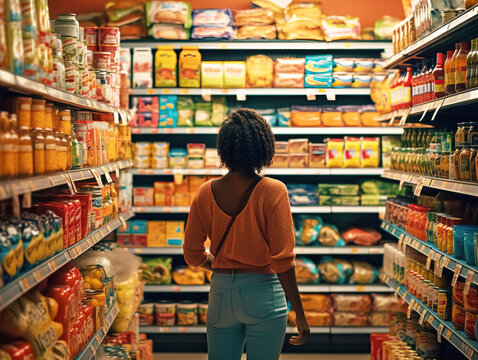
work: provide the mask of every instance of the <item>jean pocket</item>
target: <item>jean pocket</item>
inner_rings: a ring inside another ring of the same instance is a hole
[[[222,294],[216,291],[212,290],[211,290],[209,294],[208,308],[207,317],[207,324],[209,325],[213,325],[217,324],[220,320],[221,309],[222,303]]]
[[[263,319],[267,317],[275,311],[274,292],[273,286],[269,284],[265,286],[245,288],[240,290],[240,296],[241,300],[244,310],[247,315],[257,319]]]

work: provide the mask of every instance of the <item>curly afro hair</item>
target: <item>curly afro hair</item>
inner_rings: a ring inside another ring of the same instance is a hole
[[[222,164],[232,172],[238,172],[250,174],[261,171],[263,168],[271,165],[275,151],[275,139],[270,126],[268,122],[254,110],[242,108],[231,113],[220,129],[217,142],[217,148]]]

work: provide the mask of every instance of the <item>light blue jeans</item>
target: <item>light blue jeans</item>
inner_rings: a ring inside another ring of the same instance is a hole
[[[240,360],[246,342],[247,360],[278,360],[281,352],[285,335],[287,319],[287,305],[285,295],[277,275],[261,274],[226,274],[214,273],[212,278],[207,319],[207,328],[209,360]]]

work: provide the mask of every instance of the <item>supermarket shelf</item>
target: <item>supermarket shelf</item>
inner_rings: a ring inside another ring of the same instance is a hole
[[[469,32],[474,28],[469,25],[475,25],[478,18],[478,7],[475,6],[461,15],[422,38],[391,57],[384,64],[386,68],[392,68],[402,64],[422,53],[431,51],[434,49],[438,49],[444,40],[448,38],[449,39],[458,34],[462,35],[464,31]]]
[[[424,186],[440,190],[445,190],[451,192],[472,196],[478,197],[478,183],[449,180],[431,177],[424,176],[416,174],[409,174],[401,171],[389,170],[384,170],[382,177],[410,184],[422,184]]]
[[[310,334],[359,334],[382,333],[389,333],[389,327],[310,327]],[[167,333],[176,334],[182,333],[195,334],[206,334],[206,326],[176,326],[164,327],[152,325],[153,326],[140,326],[140,332],[152,334],[169,334]],[[287,327],[286,332],[288,334],[297,334],[297,329],[294,327]]]
[[[345,246],[347,247],[295,247],[295,253],[301,255],[350,255],[380,255],[384,253],[384,246],[360,247]],[[128,250],[133,253],[139,255],[182,255],[183,251],[181,247],[128,247]]]
[[[434,246],[409,235],[405,230],[387,221],[382,221],[381,228],[399,239],[399,245],[405,244],[413,248],[428,257],[430,256],[433,260],[437,262],[442,266],[454,272],[455,272],[458,264],[461,268],[458,275],[466,278],[469,276],[472,283],[478,285],[478,270],[476,267],[469,265],[463,260],[458,259],[440,250]],[[467,275],[471,273],[473,275]]]
[[[375,175],[383,175],[383,168],[339,168],[335,169],[325,168],[268,168],[263,171],[262,175],[344,175],[366,175],[370,176]],[[133,175],[156,176],[180,174],[185,175],[224,175],[229,171],[226,169],[209,169],[133,169],[130,171]]]
[[[291,206],[291,212],[294,213],[379,213],[385,211],[385,207],[377,206]],[[171,213],[175,214],[180,213],[189,213],[189,207],[176,207],[154,206],[149,206],[147,207],[134,207],[133,210],[136,213]]]
[[[434,327],[440,334],[436,336],[444,337],[470,360],[478,360],[478,342],[475,341],[468,338],[465,332],[456,330],[452,322],[443,320],[438,317],[437,313],[431,310],[415,297],[409,293],[405,287],[400,285],[388,276],[382,273],[381,278],[397,295],[403,298],[403,300],[409,304],[409,311],[413,310],[419,314],[422,321],[426,321]]]
[[[338,95],[357,96],[363,96],[370,95],[370,88],[251,88],[233,89],[211,88],[150,88],[146,89],[130,89],[130,95],[192,95],[207,96],[216,95],[237,96],[240,101],[244,101],[246,96],[306,96],[310,97],[323,95],[332,100]]]
[[[108,312],[105,319],[105,323],[103,324],[102,328],[98,330],[91,340],[87,343],[84,349],[80,353],[80,354],[75,357],[74,360],[89,360],[94,359],[97,351],[103,340],[106,336],[116,317],[119,311],[116,301]]]
[[[66,184],[71,180],[75,182],[94,178],[94,172],[102,175],[108,172],[130,168],[133,164],[132,160],[123,160],[97,167],[90,168],[86,168],[48,175],[23,178],[0,182],[0,200],[5,200],[15,195],[19,195],[47,189]]]
[[[201,50],[285,50],[344,50],[392,50],[392,43],[387,41],[336,41],[332,42],[314,41],[305,41],[301,40],[297,41],[277,40],[246,40],[218,41],[211,42],[209,41],[193,41],[189,40],[181,41],[159,41],[155,40],[143,41],[126,40],[121,42],[122,48],[135,48],[142,47],[155,49],[159,46],[171,46],[178,50],[185,46],[196,46]]]
[[[474,103],[478,100],[478,89],[472,89],[451,95],[435,100],[413,106],[411,108],[384,114],[379,117],[379,121],[385,121],[393,119],[391,118],[401,119],[405,116],[423,116],[424,119],[427,115],[431,118],[441,109],[445,109],[459,106],[463,106]],[[423,115],[425,111],[427,113]]]
[[[403,132],[403,128],[399,127],[389,127],[386,126],[382,127],[271,127],[275,135],[401,135]],[[133,135],[169,134],[174,135],[194,134],[197,135],[217,135],[219,131],[219,127],[188,127],[166,128],[142,128],[136,127],[131,129]]]
[[[341,285],[319,284],[317,285],[299,285],[299,289],[301,293],[367,293],[378,292],[383,293],[392,292],[389,287],[382,285]],[[189,293],[204,293],[209,292],[210,285],[183,285],[185,286],[177,285],[146,285],[144,289],[144,293],[172,293],[176,292]]]
[[[12,73],[4,70],[0,70],[0,86],[6,87],[15,91],[32,95],[39,95],[54,102],[61,103],[87,110],[113,113],[117,113],[123,118],[123,122],[127,122],[128,114],[126,110],[114,107],[98,101],[87,99],[81,96],[71,94],[61,90],[45,85],[41,83]]]
[[[92,232],[86,237],[74,245],[46,260],[32,269],[22,274],[14,280],[0,289],[0,310],[2,310],[10,304],[35,286],[71,260],[77,257],[89,249],[110,233],[121,226],[122,222],[133,217],[133,214],[130,210],[108,224]]]

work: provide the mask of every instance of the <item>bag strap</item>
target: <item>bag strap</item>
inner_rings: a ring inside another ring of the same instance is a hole
[[[223,235],[216,251],[215,258],[218,255],[223,245],[237,216],[240,214],[247,204],[253,191],[258,183],[262,180],[262,176],[258,176],[249,186],[244,192],[239,202]]]

